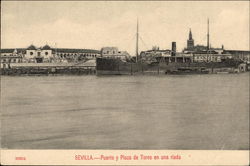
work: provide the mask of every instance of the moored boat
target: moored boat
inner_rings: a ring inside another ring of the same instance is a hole
[[[164,73],[167,74],[174,74],[178,75],[187,74],[209,74],[209,70],[206,69],[208,68],[202,67],[181,67],[179,68],[175,69],[177,70],[168,70]]]
[[[121,54],[120,55],[121,51],[114,47],[106,47],[107,49],[105,52],[101,51],[101,57],[96,57],[96,71],[97,75],[123,75],[144,74],[148,73],[153,74],[158,74],[162,73],[169,74],[199,74],[218,73],[226,71],[230,73],[244,72],[250,67],[245,64],[246,62],[239,56],[233,56],[232,51],[225,51],[223,46],[220,48],[215,48],[211,49],[209,45],[209,30],[208,33],[208,43],[206,47],[204,46],[198,45],[194,47],[194,41],[192,37],[191,29],[190,28],[189,38],[187,42],[187,47],[181,52],[176,52],[176,42],[172,42],[172,46],[171,50],[166,49],[164,50],[160,50],[159,47],[155,46],[150,50],[145,51],[141,51],[139,56],[138,49],[138,40],[139,36],[138,29],[138,23],[137,21],[136,44],[136,56],[132,57],[127,57]],[[247,54],[247,51],[242,53]]]

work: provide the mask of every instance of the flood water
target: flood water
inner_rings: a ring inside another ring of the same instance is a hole
[[[249,149],[249,73],[241,74],[188,75],[180,76],[112,76],[98,77],[94,75],[90,76],[19,76],[11,77],[5,76],[1,77],[1,138],[2,148],[19,149],[183,149],[206,150],[210,149],[243,150]]]

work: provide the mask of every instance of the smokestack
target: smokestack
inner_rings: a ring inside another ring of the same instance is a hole
[[[176,54],[176,42],[172,42],[172,49],[171,56],[175,56]]]

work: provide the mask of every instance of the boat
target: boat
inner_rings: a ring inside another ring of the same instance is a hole
[[[168,55],[160,56],[154,56],[148,55],[143,56],[138,54],[138,43],[139,33],[138,22],[137,20],[136,43],[136,56],[131,58],[127,58],[121,59],[120,56],[106,56],[101,53],[101,57],[96,57],[96,75],[122,75],[145,74],[149,73],[152,74],[158,74],[162,73],[169,74],[202,74],[215,73],[214,69],[227,68],[235,69],[239,67],[243,62],[236,59],[231,59],[226,57],[227,54],[220,54],[221,57],[226,56],[220,62],[216,61],[199,62],[195,61],[194,56],[195,54],[200,55],[203,57],[215,57],[219,54],[213,53],[209,50],[209,41],[208,44],[207,49],[202,52],[184,53],[176,53],[176,43],[172,41],[172,47]],[[117,52],[117,50],[110,50],[107,52]],[[156,52],[161,52],[165,50],[156,50]],[[155,50],[149,50],[154,52]]]
[[[230,72],[226,71],[223,71],[219,72],[215,72],[218,74],[228,74]]]
[[[125,59],[118,58],[114,56],[115,57],[105,56],[97,57],[96,60],[96,74],[99,75],[131,75],[135,73],[142,72],[144,69],[148,64],[144,63],[143,62],[139,60],[138,51],[138,45],[139,31],[138,33],[139,28],[138,24],[138,20],[137,19],[137,23],[136,42],[136,58],[132,58],[124,60]],[[116,50],[112,50],[109,52],[117,52]],[[101,55],[102,53],[104,51],[101,51]]]
[[[162,70],[162,68],[160,64],[161,62],[161,58],[155,59],[157,58],[154,58],[150,60],[146,60],[139,56],[138,49],[139,28],[138,23],[138,19],[137,21],[136,44],[136,55],[137,56],[124,59],[122,59],[116,56],[108,56],[102,55],[102,50],[101,53],[101,57],[97,57],[96,60],[96,74],[99,75],[131,75],[136,74],[155,73],[160,73],[160,70]],[[111,50],[107,52],[118,52],[115,50]]]
[[[150,72],[148,71],[153,71],[157,72],[158,70],[158,64],[154,64],[154,63],[149,64],[144,62],[122,61],[121,59],[109,58],[105,58],[100,57],[96,58],[96,74],[99,75],[131,75],[141,73]]]
[[[203,67],[179,67],[181,68],[177,68],[176,70],[168,70],[164,73],[166,74],[170,74],[179,75],[186,74],[184,75],[189,74],[209,74],[209,70],[207,68]]]

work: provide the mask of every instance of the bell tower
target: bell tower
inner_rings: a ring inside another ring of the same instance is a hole
[[[187,41],[187,50],[193,50],[194,48],[194,41],[192,37],[192,34],[191,29],[190,27],[189,36],[189,37]]]

